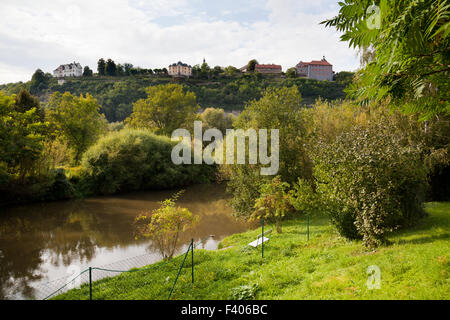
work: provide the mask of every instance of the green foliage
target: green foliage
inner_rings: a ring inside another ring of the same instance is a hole
[[[161,202],[161,207],[150,212],[146,212],[142,213],[136,217],[135,222],[138,236],[149,238],[152,240],[153,245],[157,247],[164,259],[171,260],[176,250],[180,233],[191,230],[199,222],[199,217],[192,214],[188,209],[176,206],[176,201],[183,192],[181,191],[172,196],[172,197]]]
[[[45,74],[42,70],[38,69],[39,70],[36,70],[32,77],[30,84],[30,93],[33,94],[37,94],[48,88],[51,77],[51,75],[49,74]]]
[[[200,116],[203,123],[203,127],[206,129],[215,128],[221,131],[225,135],[227,129],[232,129],[233,122],[233,118],[234,118],[232,114],[227,114],[223,109],[211,108],[206,108]]]
[[[105,69],[105,74],[109,76],[115,76],[117,71],[117,68],[115,63],[112,59],[108,59],[106,62]]]
[[[249,61],[247,65],[247,71],[254,72],[255,70],[256,64],[258,64],[258,61],[255,59],[253,59]]]
[[[203,108],[211,107],[224,109],[228,111],[235,110],[242,110],[247,102],[260,98],[263,91],[268,87],[296,86],[302,94],[303,104],[312,105],[318,97],[329,100],[341,99],[345,97],[344,89],[348,86],[350,80],[337,82],[322,81],[300,78],[290,78],[284,79],[265,77],[259,77],[253,74],[241,74],[238,69],[230,66],[218,75],[212,74],[209,81],[193,77],[183,82],[184,90],[193,92],[196,96],[198,104]],[[48,87],[37,93],[44,104],[48,96],[56,91],[63,92],[67,91],[76,96],[89,93],[103,106],[101,111],[109,122],[122,121],[129,117],[133,109],[133,103],[146,97],[146,87],[171,83],[172,79],[162,75],[149,76],[151,73],[140,73],[137,69],[133,68],[129,70],[130,75],[91,77],[67,78],[64,84],[59,86],[55,78],[49,79]],[[9,95],[19,93],[21,88],[29,88],[31,82],[19,83],[0,85],[0,89]]]
[[[384,242],[386,234],[401,226],[407,226],[417,222],[418,218],[423,217],[422,205],[427,184],[425,167],[421,159],[419,146],[404,144],[404,137],[393,129],[389,124],[377,123],[362,127],[356,126],[349,131],[342,134],[331,144],[319,143],[316,149],[314,174],[317,182],[317,191],[321,196],[329,209],[332,222],[336,225],[341,234],[350,238],[361,236],[366,247],[376,247]]]
[[[93,75],[93,71],[88,67],[90,66],[85,66],[83,72],[83,77],[92,77]]]
[[[89,184],[92,193],[108,194],[131,191],[174,188],[191,184],[209,182],[214,171],[214,167],[199,165],[192,166],[186,165],[174,165],[171,160],[171,152],[175,143],[166,137],[158,136],[144,130],[125,129],[119,132],[113,132],[98,140],[84,155],[81,164],[86,177],[85,181]]]
[[[286,77],[291,78],[295,78],[297,75],[297,69],[294,67],[290,68],[286,71]]]
[[[46,115],[47,119],[53,126],[56,136],[67,142],[69,146],[73,151],[74,162],[78,164],[81,159],[82,154],[96,141],[99,136],[105,129],[105,125],[102,117],[99,112],[101,107],[96,100],[90,95],[76,97],[67,92],[62,94],[56,91],[50,98]]]
[[[280,147],[279,158],[279,169],[278,173],[283,181],[290,183],[295,182],[298,178],[311,179],[312,175],[311,163],[304,147],[307,140],[306,121],[301,103],[301,96],[296,87],[287,87],[279,89],[273,88],[267,89],[261,99],[252,101],[238,117],[234,124],[236,128],[249,129],[279,129],[279,143]],[[230,165],[230,180],[228,184],[228,189],[233,195],[232,204],[234,215],[248,217],[252,214],[255,201],[260,195],[259,188],[268,181],[268,177],[260,175],[260,165]]]
[[[231,298],[234,300],[252,300],[254,299],[259,288],[258,284],[255,283],[251,285],[244,285],[233,288],[232,289],[231,294]]]
[[[133,128],[142,128],[149,129],[159,134],[170,135],[176,129],[188,126],[192,126],[195,118],[195,112],[199,109],[195,95],[191,92],[184,92],[182,85],[172,84],[168,84],[147,88],[147,98],[138,100],[133,106],[133,113],[126,121],[127,125]]]
[[[341,7],[339,14],[334,18],[323,22],[327,26],[334,27],[343,34],[340,40],[348,41],[350,46],[362,49],[370,48],[374,53],[373,59],[366,64],[364,68],[357,73],[356,82],[349,90],[350,96],[356,98],[363,103],[372,100],[379,101],[390,97],[395,105],[403,110],[420,114],[422,119],[429,119],[438,114],[450,115],[450,105],[448,101],[450,64],[449,45],[449,32],[450,2],[446,0],[417,0],[413,1],[393,0],[374,1],[379,7],[379,29],[376,25],[377,16],[370,9],[373,2],[368,0],[362,1],[352,0],[338,3]]]
[[[281,221],[287,213],[291,210],[291,206],[288,191],[290,186],[287,182],[282,182],[279,176],[272,178],[272,182],[261,185],[260,190],[260,196],[255,200],[254,211],[251,217],[251,220],[257,220],[262,219],[274,222],[276,223],[276,229],[277,233],[281,233],[282,231]]]
[[[103,76],[106,74],[106,63],[104,59],[102,58],[101,57],[98,61],[97,65],[97,69],[98,75]]]
[[[43,122],[36,106],[36,100],[31,97],[28,93],[22,91],[20,97],[11,96],[7,96],[0,92],[0,163],[4,164],[3,168],[9,175],[13,175],[23,184],[27,175],[32,174],[35,169],[34,165],[39,158],[42,148],[43,141],[48,129],[48,124]],[[15,105],[17,101],[20,105]]]

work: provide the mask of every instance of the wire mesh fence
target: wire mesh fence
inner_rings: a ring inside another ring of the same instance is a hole
[[[167,261],[162,261],[152,264],[151,255],[144,255],[131,258],[99,267],[89,267],[69,279],[66,277],[36,286],[34,298],[40,300],[60,299],[79,300],[133,300],[156,299],[169,299],[174,290],[179,277],[190,277],[194,282],[194,249],[200,247],[204,240],[196,243],[192,240],[187,250],[177,257]],[[184,273],[182,269],[190,269]],[[188,259],[189,252],[192,256]]]

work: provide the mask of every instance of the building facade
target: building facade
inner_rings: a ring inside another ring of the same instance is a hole
[[[180,62],[170,65],[168,69],[168,74],[174,77],[185,76],[183,77],[188,77],[192,76],[192,68],[190,65],[183,63],[180,60]]]
[[[332,65],[323,57],[321,61],[314,60],[310,62],[304,62],[300,61],[296,66],[298,76],[322,81],[326,80],[331,81],[333,80],[334,73],[332,69]]]
[[[74,62],[69,64],[61,65],[56,69],[53,72],[53,76],[58,78],[69,77],[81,77],[83,73],[83,71],[82,66],[78,63]]]
[[[281,65],[269,64],[256,64],[255,67],[255,72],[265,74],[280,75],[282,71],[282,69]]]

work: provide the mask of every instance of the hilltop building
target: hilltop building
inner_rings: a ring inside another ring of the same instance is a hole
[[[334,73],[332,69],[332,65],[324,58],[320,61],[314,60],[310,62],[304,62],[300,61],[296,66],[298,76],[303,77],[314,79],[322,81],[325,80],[332,81],[333,79]]]
[[[69,77],[81,77],[83,73],[83,71],[82,66],[78,63],[74,62],[69,64],[61,65],[56,69],[53,72],[53,76],[58,78]]]
[[[175,63],[169,66],[168,70],[168,74],[174,77],[188,77],[192,76],[192,68],[190,65],[183,63],[180,61],[177,63]]]
[[[264,74],[281,75],[282,71],[282,69],[281,65],[269,64],[256,64],[255,67],[255,72],[261,73]]]
[[[265,74],[280,75],[282,71],[282,69],[281,65],[269,64],[256,64],[255,67],[255,72]],[[249,72],[248,71],[248,66],[246,65],[238,69],[243,73]]]

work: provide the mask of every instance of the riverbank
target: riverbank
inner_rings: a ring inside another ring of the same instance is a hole
[[[306,239],[306,221],[304,217],[284,222],[282,234],[272,233],[268,236],[270,240],[264,245],[264,260],[259,249],[249,248],[248,243],[256,239],[260,229],[233,235],[224,239],[221,244],[222,248],[233,246],[229,249],[213,251],[195,250],[194,257],[195,283],[191,283],[191,259],[187,259],[172,295],[172,299],[449,299],[450,236],[450,201],[441,203],[427,203],[425,208],[430,215],[413,228],[396,232],[389,237],[391,244],[381,247],[374,252],[366,252],[359,241],[348,241],[340,237],[324,216],[310,217],[310,240]],[[93,285],[93,299],[166,299],[174,281],[181,256],[173,262],[165,266],[163,261],[146,270],[122,274],[113,278],[104,279]],[[366,284],[368,279],[367,268],[376,265],[380,270],[380,289],[370,290]],[[79,289],[74,289],[55,298],[57,299],[89,299],[88,286],[84,285]]]

